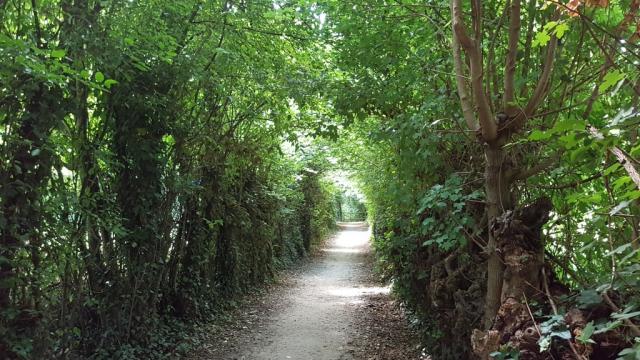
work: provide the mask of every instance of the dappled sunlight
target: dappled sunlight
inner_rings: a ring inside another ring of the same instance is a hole
[[[335,288],[328,290],[329,294],[340,297],[355,297],[375,295],[385,294],[389,294],[390,290],[390,286],[383,287],[345,287]]]
[[[369,251],[370,229],[366,222],[352,222],[348,223],[337,223],[341,230],[327,245],[322,251],[329,253],[365,253]],[[382,287],[371,287],[364,285],[354,285],[338,287],[334,286],[330,287],[325,290],[329,295],[344,298],[355,298],[348,301],[351,303],[358,302],[360,297],[373,295],[388,294],[390,291],[390,286]]]
[[[321,250],[321,251],[329,253],[344,253],[346,254],[361,253],[365,252],[365,250],[360,248],[325,248]]]
[[[363,253],[368,251],[368,246],[370,235],[369,229],[366,223],[362,222],[357,222],[355,223],[338,223],[341,230],[327,245],[322,251],[330,253]]]

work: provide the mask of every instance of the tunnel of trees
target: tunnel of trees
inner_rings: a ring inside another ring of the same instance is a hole
[[[190,324],[220,316],[236,299],[273,279],[278,270],[293,266],[333,231],[336,221],[369,219],[380,274],[393,281],[395,293],[411,315],[433,359],[640,359],[640,106],[640,0],[423,0],[209,0],[0,0],[0,359],[169,358],[187,350]],[[364,195],[346,192],[329,175],[337,169],[346,171]]]

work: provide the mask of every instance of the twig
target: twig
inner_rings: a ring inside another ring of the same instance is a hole
[[[550,186],[542,185],[538,185],[536,186],[542,189],[555,190],[559,190],[569,188],[573,188],[586,183],[597,179],[603,176],[601,172],[599,172],[585,179],[578,180],[570,183],[560,185]]]
[[[521,24],[521,0],[512,0],[510,6],[510,11],[509,15],[510,19],[509,27],[508,48],[504,72],[504,88],[503,107],[507,115],[510,117],[515,116],[517,109],[514,104],[515,98],[515,80],[517,57],[518,44],[519,40]]]
[[[556,256],[549,252],[550,251],[545,250],[545,256],[567,273],[567,274],[573,278],[573,280],[584,287],[586,286],[586,282],[580,277],[578,275],[575,271],[570,268],[564,263],[558,259],[557,260]]]
[[[552,297],[548,286],[548,282],[546,272],[546,271],[543,267],[542,271],[543,279],[543,284],[545,291],[547,297],[554,313],[554,315],[558,315],[558,311],[554,301]],[[568,342],[570,347],[576,358],[582,360],[586,360],[586,359],[583,355],[579,354],[573,342],[569,339]]]
[[[557,307],[551,295],[548,284],[548,280],[546,272],[546,270],[543,266],[542,270],[543,280],[544,289],[551,306],[555,315],[557,315],[558,314]]]
[[[610,308],[616,312],[620,312],[620,309],[611,299],[608,295],[607,290],[605,290],[602,294],[603,298]],[[624,322],[631,330],[635,337],[640,337],[640,328],[629,319],[625,319]]]
[[[542,334],[535,319],[529,306],[527,298],[525,293],[523,291],[523,295],[528,312],[533,322],[535,328],[538,333],[538,334],[542,339]]]
[[[640,174],[633,164],[635,160],[626,156],[625,152],[616,146],[611,146],[613,147],[608,148],[608,151],[615,155],[618,161],[624,168],[627,172],[630,177],[640,190]],[[596,140],[604,140],[605,138],[603,134],[599,130],[592,126],[589,129],[589,131]]]
[[[519,169],[511,174],[511,181],[525,180],[541,172],[546,170],[555,164],[559,160],[563,153],[564,152],[560,152],[550,157],[538,162],[538,164],[530,168],[526,169]]]

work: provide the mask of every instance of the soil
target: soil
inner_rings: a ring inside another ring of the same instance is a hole
[[[188,357],[193,360],[212,359],[261,360],[289,359],[360,360],[430,359],[421,352],[418,336],[410,330],[402,308],[393,300],[388,287],[379,282],[373,272],[373,258],[370,247],[368,227],[363,223],[349,223],[340,225],[341,229],[314,258],[295,272],[288,273],[280,283],[265,294],[261,294],[242,306],[223,324],[210,325],[204,328],[202,346]]]

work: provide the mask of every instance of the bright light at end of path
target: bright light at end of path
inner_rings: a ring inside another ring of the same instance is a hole
[[[389,294],[390,292],[390,285],[385,287],[350,287],[338,288],[332,289],[328,291],[330,295],[341,297],[357,297],[370,295]]]
[[[368,244],[369,244],[370,233],[368,229],[364,231],[362,223],[352,223],[355,225],[347,224],[341,225],[342,229],[329,243],[326,247],[322,249],[323,252],[336,253],[363,253],[369,250]]]

